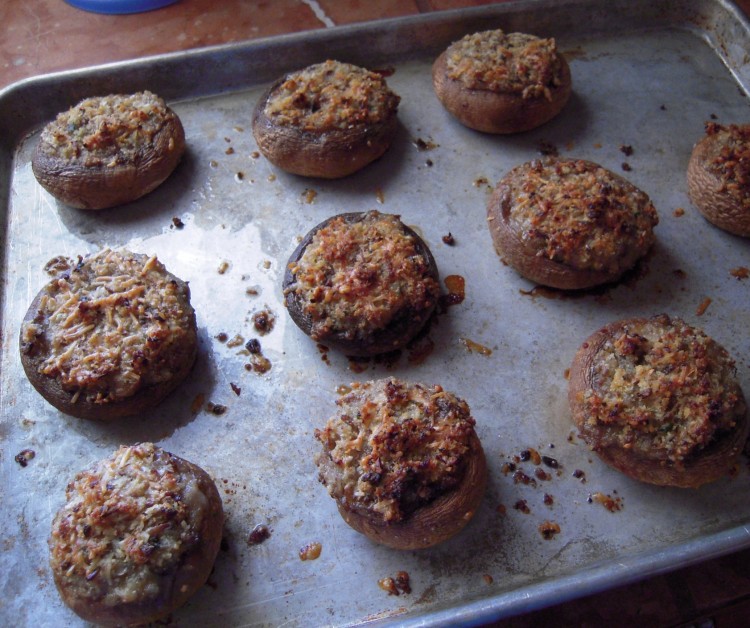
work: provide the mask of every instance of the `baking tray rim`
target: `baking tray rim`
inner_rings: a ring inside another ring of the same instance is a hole
[[[377,620],[374,624],[411,626],[426,625],[443,626],[454,625],[458,619],[465,626],[529,612],[630,583],[750,547],[750,521],[742,524],[659,549],[627,556],[616,560],[608,559],[579,571],[550,577],[540,582],[513,587],[483,598],[445,609],[422,612],[416,611]],[[119,76],[158,64],[170,66],[192,60],[204,60],[240,54],[251,55],[257,52],[307,44],[341,41],[354,35],[394,26],[405,27],[416,24],[439,25],[460,18],[498,19],[522,10],[534,13],[552,5],[579,9],[611,4],[606,0],[540,0],[535,2],[521,0],[502,4],[449,10],[273,36],[150,56],[41,75],[21,80],[0,89],[0,112],[7,101],[23,100],[27,93],[63,87],[79,87],[87,81],[114,75]],[[33,110],[34,121],[25,127],[9,124],[6,116],[0,116],[0,133],[3,138],[0,148],[0,167],[3,173],[11,173],[16,147],[39,122],[50,118],[46,110],[58,111],[57,103],[47,103],[46,107]],[[696,4],[699,8],[712,7],[724,11],[750,39],[750,21],[731,0],[701,0]],[[0,200],[6,208],[0,226],[3,272],[7,259],[6,249],[7,209],[10,191],[10,178],[0,178]],[[240,91],[262,82],[256,75],[248,75],[255,83],[226,85],[217,90],[208,89],[181,97],[186,100]],[[664,23],[643,25],[638,31],[668,26],[698,31],[715,45],[709,32],[690,20],[671,24],[668,16]],[[667,7],[686,3],[660,0],[649,4]],[[724,63],[728,62],[726,51],[717,45],[712,46]],[[626,3],[617,1],[612,8],[621,11]],[[594,29],[590,36],[607,34]],[[750,86],[739,83],[747,92]]]

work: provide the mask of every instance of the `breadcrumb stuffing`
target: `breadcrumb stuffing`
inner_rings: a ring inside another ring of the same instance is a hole
[[[361,126],[378,124],[388,119],[396,113],[400,98],[389,89],[383,77],[379,74],[354,65],[331,60],[313,65],[291,74],[270,94],[263,112],[273,123],[284,126],[294,126],[306,131],[317,132],[333,129],[348,129]]]
[[[128,164],[136,164],[140,155],[152,146],[156,135],[175,114],[169,110],[162,99],[148,90],[130,95],[111,95],[85,99],[67,111],[61,113],[43,129],[40,140],[40,149],[47,155],[85,166],[114,166]]]
[[[661,315],[645,321],[628,322],[617,336],[606,340],[593,361],[591,387],[579,393],[579,399],[585,404],[587,425],[601,434],[603,447],[614,445],[632,450],[636,454],[653,458],[665,458],[676,464],[681,464],[690,456],[710,445],[720,434],[733,428],[744,403],[735,375],[735,365],[725,350],[702,331],[688,325],[680,319]]]
[[[553,99],[549,90],[562,84],[562,64],[554,39],[544,39],[521,33],[506,33],[498,29],[471,34],[452,44],[447,51],[447,65],[449,78],[460,81],[466,88],[518,94],[525,99],[543,97],[549,100]]]
[[[465,401],[445,391],[439,386],[428,387],[418,384],[407,384],[392,378],[378,381],[351,384],[351,391],[337,400],[338,410],[322,430],[316,430],[315,436],[323,444],[323,452],[315,458],[319,469],[319,478],[332,496],[349,509],[378,516],[387,522],[401,521],[417,509],[459,485],[462,479],[470,452],[475,422]]]

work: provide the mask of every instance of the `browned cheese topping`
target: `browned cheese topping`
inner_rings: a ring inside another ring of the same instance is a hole
[[[344,129],[381,123],[396,113],[400,98],[389,89],[383,77],[379,74],[354,65],[328,60],[323,63],[313,65],[290,75],[270,94],[263,113],[274,123],[283,126],[295,126],[306,131],[317,132],[333,129]]]
[[[78,474],[66,489],[66,503],[54,519],[50,541],[52,570],[62,582],[75,589],[78,596],[101,600],[108,605],[114,605],[157,596],[160,578],[179,567],[185,554],[199,543],[201,526],[209,506],[209,501],[194,477],[181,471],[174,456],[148,442],[131,446],[122,446],[109,458]]]
[[[594,360],[592,388],[579,393],[587,410],[587,424],[602,431],[604,446],[613,445],[632,450],[634,454],[650,457],[665,458],[678,465],[710,444],[718,435],[733,428],[736,420],[740,391],[734,375],[734,364],[724,349],[698,329],[690,327],[682,320],[661,315],[641,324],[627,325],[619,337],[606,340]]]
[[[28,354],[41,354],[46,356],[38,371],[49,378],[57,378],[65,390],[94,403],[108,403],[132,396],[142,387],[168,381],[184,356],[186,341],[193,332],[193,311],[181,292],[175,279],[155,257],[107,249],[70,265],[73,269],[60,275],[46,286],[40,300],[36,317],[22,327],[22,351]]]
[[[448,78],[460,81],[466,88],[521,95],[524,99],[544,97],[551,101],[551,89],[561,84],[561,62],[554,39],[542,39],[523,33],[505,33],[501,30],[491,30],[468,35],[451,45],[447,51]]]
[[[519,167],[512,173],[511,198],[509,220],[524,237],[536,243],[539,256],[578,269],[613,272],[618,270],[622,259],[634,250],[645,251],[653,241],[653,228],[658,222],[657,213],[648,196],[630,183],[598,165],[584,160],[534,160]]]
[[[323,430],[316,430],[315,436],[323,445],[323,451],[316,459],[320,473],[320,481],[326,485],[331,496],[350,509],[377,516],[386,522],[401,522],[417,509],[453,489],[461,482],[466,466],[475,422],[466,403],[438,386],[430,388],[417,384],[405,384],[393,378],[374,382],[354,383],[350,392],[337,400],[338,410]]]
[[[312,320],[312,338],[322,340],[334,333],[346,333],[349,338],[366,338],[372,333],[386,327],[396,315],[410,308],[422,312],[436,302],[441,288],[431,273],[428,260],[419,252],[414,236],[406,232],[398,216],[371,211],[361,220],[350,222],[338,216],[316,232],[301,258],[290,267],[295,281],[287,290],[293,292],[304,304],[304,311]]]
[[[715,136],[716,144],[710,156],[708,167],[721,181],[723,192],[731,194],[744,209],[750,211],[750,125],[732,125],[724,126],[714,123],[706,123],[706,133],[710,136]]]
[[[168,109],[162,99],[150,92],[146,91],[130,95],[114,95],[85,99],[67,111],[61,113],[42,130],[40,144],[45,154],[87,167],[98,166],[112,167],[125,164],[136,164],[141,154],[153,145],[154,137],[175,114]]]

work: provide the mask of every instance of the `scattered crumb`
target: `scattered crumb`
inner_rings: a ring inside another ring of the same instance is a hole
[[[230,265],[228,261],[224,260],[218,265],[217,271],[218,273],[224,275],[228,269]]]
[[[241,345],[244,344],[244,339],[241,335],[237,334],[232,339],[227,342],[226,346],[229,348],[233,348]]]
[[[545,140],[541,140],[538,145],[538,152],[544,156],[553,156],[558,157],[559,153],[557,146],[550,142]]]
[[[599,492],[594,493],[589,495],[587,499],[588,504],[595,502],[602,505],[610,512],[619,512],[622,508],[622,498],[618,497],[613,497],[610,495]]]
[[[624,161],[621,165],[622,170],[628,172],[632,170],[632,168],[629,163],[625,162]]]
[[[263,310],[255,313],[252,317],[254,328],[260,335],[264,335],[272,331],[275,323],[275,317],[271,311]]]
[[[696,316],[702,316],[706,311],[712,302],[712,300],[710,297],[706,297],[699,305],[696,311]]]
[[[419,151],[425,151],[432,150],[438,147],[439,145],[430,140],[431,141],[426,141],[420,138],[416,138],[412,143]]]
[[[384,194],[381,188],[377,188],[375,192],[375,196],[376,200],[379,204],[384,204]]]
[[[15,456],[15,461],[24,469],[28,464],[35,456],[35,452],[30,449],[24,449]]]
[[[620,145],[620,150],[623,154],[627,156],[631,156],[634,152],[632,146],[628,145]]]
[[[237,181],[241,181],[244,180],[245,174],[244,176],[244,172],[240,171],[236,173],[235,178]]]
[[[225,414],[227,410],[227,406],[220,404],[216,404],[210,401],[208,401],[206,405],[206,409],[211,413],[218,416]]]
[[[730,275],[734,277],[739,280],[748,279],[750,276],[750,270],[746,267],[738,267],[730,270]]]
[[[241,392],[241,387],[236,384],[237,383],[231,382],[230,381],[230,386],[235,395],[240,396]]]
[[[560,525],[554,522],[546,521],[538,526],[538,528],[540,533],[545,540],[551,540],[556,535],[560,533],[561,530]]]
[[[182,221],[180,217],[176,216],[172,218],[172,224],[175,228],[180,229],[181,229],[185,226],[183,221]]]
[[[257,545],[264,542],[266,540],[271,537],[271,532],[268,526],[261,524],[259,524],[252,530],[248,537],[247,542],[248,545]]]
[[[448,234],[442,237],[442,241],[447,245],[452,246],[455,244],[455,239],[451,232],[448,233]]]
[[[684,216],[685,212],[685,208],[679,207],[674,210],[673,215],[676,217],[680,217]]]
[[[234,148],[230,146],[225,150],[225,154],[227,155],[231,155],[235,152]]]
[[[260,157],[260,153],[257,151],[253,151],[250,155],[251,158],[253,159],[257,159]]]
[[[268,181],[270,182],[274,182],[276,179],[277,178],[275,174],[271,173],[267,178]]]
[[[203,406],[205,398],[205,394],[199,393],[194,399],[191,405],[191,410],[193,414],[197,414]]]
[[[299,559],[305,561],[318,559],[321,554],[322,550],[322,544],[318,542],[312,542],[305,545],[299,549]]]
[[[493,584],[494,580],[492,576],[489,574],[485,574],[482,576],[485,583],[485,584],[489,585]]]
[[[304,201],[308,204],[312,204],[317,196],[318,192],[313,189],[307,187],[302,194]]]

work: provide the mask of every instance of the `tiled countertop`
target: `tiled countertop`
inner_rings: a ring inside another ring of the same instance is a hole
[[[235,0],[184,0],[160,10],[133,15],[111,16],[83,12],[59,0],[4,0],[0,5],[0,21],[3,25],[3,35],[0,39],[0,88],[25,78],[45,73],[289,32],[332,27],[337,25],[492,3],[479,0],[283,0],[261,1]],[[500,626],[526,627],[548,625],[593,626],[680,626],[746,626],[750,615],[750,549],[640,582],[501,622]],[[750,15],[750,0],[739,0],[735,3]]]

